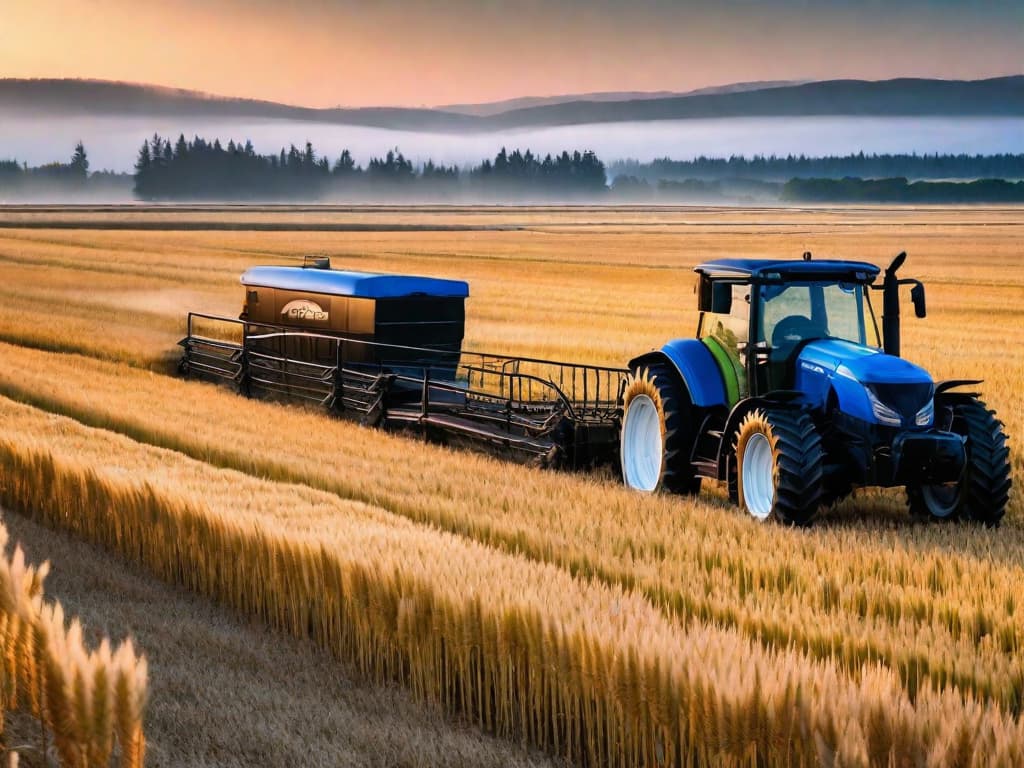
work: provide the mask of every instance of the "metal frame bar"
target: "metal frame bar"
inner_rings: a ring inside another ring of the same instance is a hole
[[[555,430],[564,419],[571,423],[574,451],[580,444],[581,426],[609,424],[618,416],[626,369],[561,362],[543,359],[390,344],[302,330],[190,311],[187,318],[187,336],[181,341],[186,369],[202,375],[236,382],[247,396],[259,392],[318,404],[339,413],[366,416],[383,404],[383,415],[396,421],[463,433],[530,453],[541,454],[556,443]],[[329,355],[330,363],[290,356],[289,341],[294,339],[329,342],[333,347]],[[196,333],[199,320],[241,327],[241,343]],[[376,351],[375,361],[352,361],[353,344]],[[398,358],[411,354],[412,359],[387,360],[385,355],[393,350]],[[454,373],[452,378],[437,375],[439,367]]]

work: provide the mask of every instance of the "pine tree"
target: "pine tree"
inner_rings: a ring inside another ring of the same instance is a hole
[[[151,165],[151,158],[149,142],[148,141],[144,141],[138,155],[135,165],[135,169],[137,173],[142,173],[149,169]]]
[[[76,145],[70,164],[72,172],[83,180],[87,178],[88,174],[89,164],[86,151],[82,142],[80,140]]]
[[[334,167],[333,172],[335,175],[342,176],[350,175],[358,172],[351,154],[349,150],[345,148],[342,152]]]

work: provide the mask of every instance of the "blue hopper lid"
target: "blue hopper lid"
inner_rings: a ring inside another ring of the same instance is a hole
[[[439,297],[466,298],[469,294],[468,283],[463,281],[414,276],[377,274],[351,271],[313,268],[261,266],[250,268],[241,277],[242,285],[309,292],[340,296],[347,296],[378,299],[420,295]]]

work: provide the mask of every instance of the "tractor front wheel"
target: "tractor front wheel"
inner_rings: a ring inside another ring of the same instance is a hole
[[[754,410],[745,417],[737,430],[735,443],[736,469],[736,487],[739,504],[759,521],[774,519],[789,525],[809,525],[819,510],[822,496],[823,454],[820,437],[813,422],[807,414],[795,409],[769,408]]]
[[[624,395],[624,406],[620,437],[620,456],[623,479],[628,487],[645,492],[664,490],[675,493],[697,494],[701,483],[690,462],[694,436],[692,408],[688,395],[675,374],[667,366],[654,364],[629,376]]]
[[[966,438],[967,461],[963,475],[957,483],[906,486],[910,512],[917,517],[941,521],[960,519],[969,519],[991,526],[998,525],[1005,513],[1011,484],[1009,453],[1002,424],[981,400],[975,398],[954,404],[951,431]]]

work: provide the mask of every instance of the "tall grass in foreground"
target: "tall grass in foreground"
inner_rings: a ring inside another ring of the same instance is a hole
[[[175,454],[0,400],[7,428],[0,440],[0,503],[76,533],[145,565],[164,579],[208,595],[354,661],[373,679],[395,679],[503,736],[523,740],[589,765],[754,765],[763,766],[1018,765],[1024,758],[1024,725],[995,706],[923,685],[912,703],[891,671],[866,664],[855,681],[830,663],[816,662],[793,652],[768,652],[738,633],[695,622],[681,629],[636,593],[576,579],[560,568],[524,560],[380,511],[334,500],[335,525],[329,536],[274,517],[273,504],[292,491],[329,512],[329,495],[277,484],[272,500],[262,496],[268,483],[204,465]],[[174,472],[191,470],[215,491],[207,497],[167,492]],[[236,504],[225,508],[225,488],[235,488]]]
[[[9,559],[0,555],[0,738],[4,737],[4,711],[27,710],[42,728],[38,746],[6,745],[11,752],[40,750],[42,764],[48,764],[48,742],[52,740],[60,765],[66,768],[98,768],[111,764],[117,743],[118,762],[122,768],[142,768],[145,744],[141,722],[146,696],[146,661],[137,656],[129,639],[114,651],[106,638],[96,650],[88,651],[83,641],[81,624],[74,619],[68,627],[60,603],[44,601],[43,584],[49,566],[29,567],[19,546]],[[0,523],[0,552],[6,548],[8,537],[7,529]]]
[[[997,532],[970,526],[910,525],[901,502],[876,495],[871,520],[802,532],[757,525],[738,512],[700,500],[640,496],[613,484],[566,474],[537,472],[465,452],[453,452],[372,431],[319,413],[243,399],[228,391],[83,358],[0,345],[7,366],[0,368],[0,392],[97,426],[255,476],[304,485],[360,501],[508,552],[560,567],[580,576],[642,593],[677,624],[706,623],[733,628],[771,648],[788,648],[829,662],[856,679],[865,664],[881,663],[895,671],[912,700],[924,683],[996,702],[1017,715],[1024,703],[1024,611],[1019,610],[1024,540],[1017,497],[1009,520]],[[294,510],[289,523],[333,535],[336,524],[307,510]],[[189,480],[180,476],[167,492],[179,494]]]

